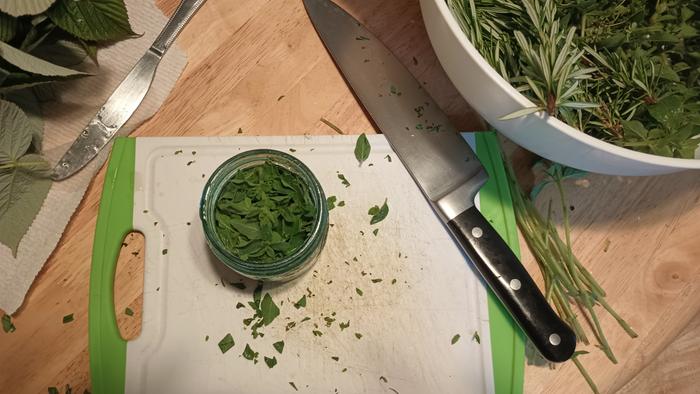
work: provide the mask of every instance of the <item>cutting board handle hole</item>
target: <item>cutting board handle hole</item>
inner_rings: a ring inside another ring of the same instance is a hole
[[[134,231],[127,234],[122,241],[116,268],[114,287],[114,300],[117,325],[122,338],[128,341],[136,338],[141,334],[144,278],[144,266],[146,249],[145,238],[142,233]]]

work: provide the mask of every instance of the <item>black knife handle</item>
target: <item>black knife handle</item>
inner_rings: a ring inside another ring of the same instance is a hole
[[[476,207],[472,207],[448,222],[448,226],[460,245],[473,262],[488,284],[541,354],[547,359],[553,362],[562,362],[571,358],[576,346],[576,336],[569,326],[558,317],[514,253]]]

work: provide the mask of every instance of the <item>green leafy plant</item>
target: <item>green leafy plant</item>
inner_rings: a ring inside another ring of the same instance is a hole
[[[215,217],[217,234],[226,249],[242,260],[266,263],[277,261],[296,252],[307,239],[313,227],[317,209],[304,182],[299,176],[288,170],[272,163],[267,162],[260,165],[244,169],[235,173],[223,188],[217,199]]]
[[[536,105],[504,116],[501,119],[511,119],[537,112],[545,112],[594,137],[637,151],[670,157],[693,158],[700,142],[700,4],[675,0],[648,1],[644,0],[601,1],[575,0],[565,2],[553,0],[446,0],[465,34],[492,67]]]
[[[89,58],[96,63],[97,47],[102,44],[136,36],[130,25],[123,0],[0,0],[0,242],[10,248],[15,256],[20,242],[39,211],[51,187],[51,181],[47,174],[49,165],[41,155],[44,127],[41,115],[40,102],[51,96],[53,83],[91,75],[75,68]]]

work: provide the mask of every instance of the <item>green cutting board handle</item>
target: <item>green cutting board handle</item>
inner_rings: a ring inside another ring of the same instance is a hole
[[[125,393],[126,342],[119,333],[114,306],[114,283],[117,262],[122,242],[125,236],[132,231],[133,215],[135,148],[135,139],[127,138],[117,138],[114,143],[102,193],[94,239],[89,294],[89,348],[91,379],[94,393],[98,394]]]

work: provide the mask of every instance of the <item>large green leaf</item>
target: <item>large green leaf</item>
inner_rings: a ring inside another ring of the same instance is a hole
[[[0,242],[10,248],[15,257],[20,242],[33,222],[49,192],[52,182],[48,177],[37,175],[36,171],[48,169],[48,164],[38,155],[30,154],[22,157],[18,162],[22,167],[0,170]]]
[[[30,129],[32,132],[32,139],[30,151],[28,152],[40,154],[42,152],[44,125],[40,104],[36,95],[32,89],[24,89],[5,94],[5,98],[9,101],[16,104],[22,109],[31,125]]]
[[[87,58],[88,54],[85,48],[81,44],[67,40],[60,39],[50,43],[41,45],[34,50],[32,54],[51,63],[65,67],[72,67],[81,64]]]
[[[16,34],[18,25],[17,19],[5,13],[0,12],[0,41],[8,42],[14,38]]]
[[[73,77],[87,74],[67,68],[51,63],[32,55],[15,48],[3,42],[0,42],[0,57],[9,63],[18,68],[29,73],[53,77]]]
[[[34,15],[42,13],[48,9],[57,0],[0,0],[0,10],[1,10],[13,16]]]
[[[0,164],[16,161],[26,153],[31,143],[32,137],[32,125],[24,112],[15,104],[4,100],[0,100],[0,128],[2,132],[0,132]]]
[[[94,41],[102,41],[117,40],[136,35],[130,26],[126,7],[123,0],[58,0],[55,6],[48,11],[48,15],[54,23],[64,30],[83,40]]]

